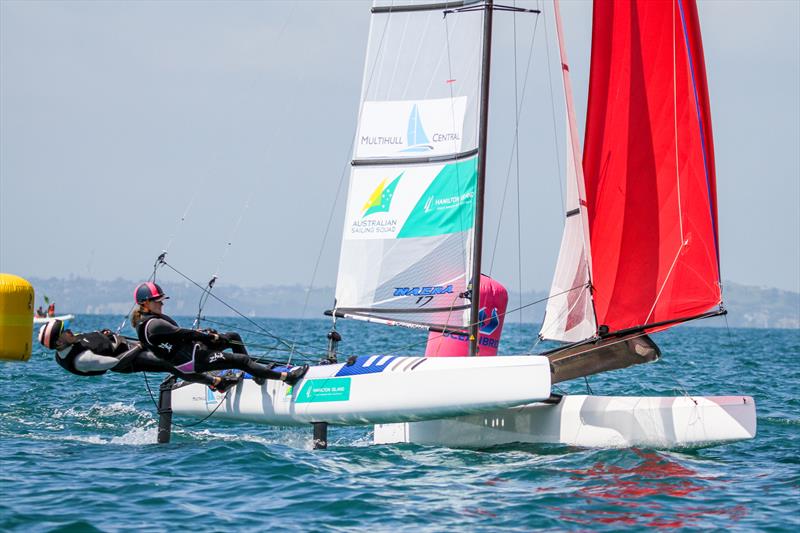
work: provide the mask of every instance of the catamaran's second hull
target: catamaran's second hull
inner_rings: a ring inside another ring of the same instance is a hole
[[[546,443],[588,447],[647,447],[664,449],[687,447],[699,447],[752,438],[756,435],[756,412],[754,400],[748,396],[691,397],[613,397],[576,395],[564,397],[558,405],[539,403],[477,415],[421,422],[375,425],[374,440],[376,444],[403,442],[454,447],[480,448],[513,443]]]
[[[540,356],[474,357],[444,358],[385,356],[358,357],[350,364],[314,365],[296,386],[290,387],[279,381],[269,381],[260,386],[250,379],[245,379],[226,394],[214,393],[201,384],[190,384],[174,389],[170,395],[173,413],[204,417],[213,412],[213,418],[241,420],[273,425],[299,425],[317,422],[344,425],[353,425],[433,419],[482,412],[544,400],[550,396],[550,366],[547,358]]]

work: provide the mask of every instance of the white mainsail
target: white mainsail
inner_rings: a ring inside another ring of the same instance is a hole
[[[566,177],[565,222],[558,260],[552,283],[544,320],[540,334],[540,338],[565,342],[577,342],[594,336],[597,329],[591,291],[591,251],[589,239],[585,186],[583,177],[569,70],[558,4],[556,0],[554,8],[560,54],[566,115]]]
[[[337,312],[416,324],[463,327],[469,323],[469,301],[465,296],[472,267],[472,253],[475,219],[481,44],[483,12],[452,12],[443,17],[442,10],[413,6],[399,9],[384,2],[376,2],[373,11],[357,132],[355,140],[336,291]]]

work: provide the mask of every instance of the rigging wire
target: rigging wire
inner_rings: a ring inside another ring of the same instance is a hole
[[[304,319],[307,309],[311,293],[312,293],[325,247],[339,200],[344,179],[350,165],[349,160],[343,167],[340,176],[325,229],[319,248],[312,273],[311,279],[307,288],[302,310],[300,319]],[[355,132],[352,136],[349,152],[352,153],[355,145]],[[287,362],[291,362],[291,352]],[[292,350],[294,350],[295,343],[293,341]]]
[[[327,348],[319,347],[312,344],[302,343],[276,335],[267,328],[248,317],[213,293],[208,296],[214,299],[259,330],[258,334],[266,336],[275,340],[277,344],[285,346],[282,350],[291,351],[295,345],[306,346],[319,350],[322,354],[326,352]],[[202,286],[182,272],[178,270],[173,266],[165,261],[163,264],[182,277],[197,287],[203,290]],[[204,317],[203,320],[210,321],[208,318]],[[278,348],[272,348],[273,352]],[[234,328],[244,331],[240,328]],[[309,354],[302,354],[307,356]]]
[[[251,342],[243,343],[232,341],[228,344],[243,346],[264,350],[268,352],[289,352],[292,350],[285,348],[281,348],[277,345],[269,345]],[[234,329],[240,332],[256,335],[263,335],[263,332],[242,328],[234,324],[218,321],[207,317],[203,317],[203,321],[230,329]],[[310,361],[319,357],[312,353],[304,352],[297,349],[296,346],[306,346],[322,352],[323,348],[312,344],[293,341],[293,346],[295,346],[295,352],[302,356],[303,360]],[[279,362],[288,364],[288,361],[279,360]],[[262,356],[259,360],[265,360]],[[252,359],[258,359],[255,357],[251,356]],[[276,360],[269,360],[272,362],[276,362]],[[353,354],[344,354],[348,356]]]
[[[351,164],[351,156],[354,151],[357,130],[360,119],[361,109],[359,109],[358,117],[351,136],[351,143],[348,152],[348,156],[341,172],[339,181],[337,185],[335,198],[330,211],[325,231],[322,238],[309,285],[307,290],[302,312],[300,317],[304,318],[307,308],[310,295],[313,289],[321,260],[327,241],[332,221],[335,214],[345,176]],[[386,19],[375,56],[375,60],[369,70],[369,74],[364,91],[364,95],[368,94],[373,82],[377,68],[378,59],[380,56],[391,14]],[[369,55],[364,62],[369,62]],[[367,70],[367,64],[364,69]],[[335,325],[335,316],[333,320]]]
[[[227,308],[260,330],[266,335],[285,345],[288,349],[292,346],[284,339],[274,334],[270,331],[242,313],[217,296],[209,292],[209,296],[213,298]],[[182,272],[178,270],[173,266],[165,261],[164,260],[163,264],[182,277],[202,290],[204,290],[204,288],[192,279]]]
[[[218,279],[224,262],[232,246],[233,238],[241,224],[245,213],[248,211],[251,200],[253,196],[253,190],[249,196],[245,203],[244,209],[240,210],[239,216],[235,224],[230,237],[226,241],[226,245],[215,270],[214,273],[203,290],[199,299],[197,315],[193,323],[192,328],[198,328],[200,324],[202,314],[215,283]]]
[[[210,413],[198,421],[188,424],[182,424],[172,421],[172,425],[184,428],[190,428],[201,424],[213,416],[219,408],[225,401],[227,399],[231,389],[229,389]],[[156,401],[149,383],[148,377],[146,372],[142,372],[148,393],[157,413],[158,413],[159,409],[158,403]]]
[[[163,250],[166,253],[170,248],[178,233],[189,214],[199,191],[204,189],[205,182],[208,176],[207,173],[204,177],[200,187],[196,187],[195,190],[186,207],[183,214],[177,222],[172,232],[169,237],[166,245]]]
[[[556,294],[548,295],[548,296],[521,306],[518,308],[507,309],[504,313],[498,313],[498,317],[507,315],[521,310],[544,302],[551,298],[559,296],[584,287],[584,285],[579,285]],[[414,342],[397,348],[393,350],[386,352],[388,354],[392,354],[402,350],[415,347],[434,339],[446,335],[443,332],[440,336]],[[471,324],[467,324],[467,328],[471,326]]]
[[[454,86],[455,80],[452,69],[451,42],[449,25],[446,11],[443,16],[443,20],[445,31],[446,54],[448,71],[447,84],[450,97],[450,103],[452,131],[457,131],[455,121],[454,98]],[[467,229],[466,210],[458,209],[461,241],[460,249],[462,257],[462,264],[467,266],[467,248],[466,235]],[[453,311],[457,304],[457,300],[463,296],[460,294],[456,294],[450,303],[450,308],[446,318],[445,323],[449,324]],[[456,187],[458,191],[462,190],[460,169],[460,165],[456,163],[455,168]],[[453,153],[457,151],[455,146],[456,140],[453,138]],[[465,287],[468,289],[464,294],[469,293],[469,287]],[[467,274],[465,274],[465,284],[466,286]],[[479,295],[469,295],[472,297],[479,297]],[[474,289],[474,281],[472,286]]]
[[[521,236],[520,177],[520,172],[519,149],[514,150],[516,166],[516,182],[517,224],[517,243],[518,275],[519,299],[519,305],[522,306],[522,293],[523,289],[522,276],[522,253]],[[513,21],[513,37],[514,45],[513,49],[514,65],[514,91],[515,113],[515,139],[514,144],[519,147],[519,118],[522,110],[519,108],[518,91],[517,39],[517,13],[515,10],[512,15]],[[520,310],[519,315],[519,325],[522,326],[522,313]],[[514,0],[513,7],[516,8],[516,0]]]
[[[192,327],[194,328],[199,326],[203,309],[213,288],[214,284],[218,278],[224,263],[231,249],[234,238],[238,232],[245,215],[248,211],[255,193],[255,189],[251,189],[242,209],[239,212],[239,216],[232,229],[229,238],[224,242],[226,243],[216,268],[211,279],[201,295],[198,307],[198,313]],[[279,30],[274,40],[275,46],[279,45],[293,15],[297,4],[292,4],[290,10],[283,21]],[[275,142],[270,142],[264,154],[264,158],[268,160]],[[291,114],[296,103],[296,100],[291,100],[290,105],[287,111]],[[273,130],[273,140],[278,136],[277,130]],[[252,85],[256,84],[254,80]]]
[[[215,273],[209,281],[204,289],[199,299],[197,315],[192,325],[192,329],[198,329],[199,327],[204,306],[207,301],[214,284],[218,278]]]
[[[153,265],[153,270],[147,281],[150,282],[155,282],[156,278],[156,274],[158,269],[165,261],[167,250],[162,250],[161,254],[157,258]],[[130,307],[128,311],[123,317],[122,321],[116,330],[116,333],[119,334],[125,326],[130,316],[137,304],[135,301],[134,304]]]
[[[549,94],[551,102],[551,112],[553,128],[553,135],[555,147],[555,156],[558,175],[556,177],[562,207],[566,205],[564,196],[563,185],[561,177],[563,176],[560,164],[561,162],[561,156],[555,109],[554,93],[552,79],[552,63],[550,53],[550,42],[547,27],[548,27],[546,16],[544,22],[545,42],[548,76],[547,75],[549,90]],[[559,216],[562,226],[566,224],[566,217]],[[544,17],[544,11],[542,13]]]
[[[732,334],[731,329],[729,325],[727,317],[727,313],[726,312],[723,316],[725,321],[725,324],[730,344],[731,344],[731,349],[733,346],[735,341],[734,340]],[[723,307],[721,303],[719,307]],[[730,355],[734,355],[731,351]]]
[[[604,343],[602,346],[591,346],[582,351],[572,353],[571,356],[576,356],[620,343],[647,335],[644,330],[638,334],[627,336],[616,341]],[[522,306],[523,309],[538,304],[542,303],[548,300],[568,293],[572,291],[585,288],[585,285],[582,284],[563,291],[529,303]],[[391,351],[387,351],[386,354],[392,354],[399,351],[419,346],[429,339],[411,343],[397,348]],[[508,309],[502,316],[519,311],[520,309],[515,308],[513,309]],[[694,319],[710,318],[701,316]],[[543,339],[538,339],[537,344]],[[442,336],[446,333],[442,333]]]
[[[502,316],[519,311],[522,309],[541,303],[551,298],[559,296],[583,287],[583,284],[529,303],[517,308],[505,311]],[[419,346],[431,340],[438,339],[446,334],[442,334],[411,343],[399,346],[386,352],[386,354],[391,354]],[[254,331],[245,329],[204,317],[205,321],[239,330],[248,333],[259,335],[264,335],[264,331]],[[322,350],[322,349],[312,344],[293,341],[293,346],[306,346],[317,349]],[[351,352],[340,351],[337,353],[347,356],[357,356],[358,354]],[[313,355],[307,354],[302,354],[308,357],[308,362],[314,359]],[[272,348],[272,351],[283,351],[287,349]],[[260,345],[248,344],[248,346],[255,347]],[[268,361],[275,362],[273,359]]]
[[[500,209],[497,228],[492,252],[489,270],[490,276],[493,271],[494,262],[500,233],[501,223],[504,211],[508,188],[514,159],[514,155],[518,150],[518,133],[519,115],[524,105],[527,87],[530,71],[532,65],[535,37],[537,32],[539,16],[537,16],[535,21],[530,43],[529,47],[527,63],[522,89],[515,120],[517,127],[512,145],[512,151],[509,157],[507,168],[506,177]]]

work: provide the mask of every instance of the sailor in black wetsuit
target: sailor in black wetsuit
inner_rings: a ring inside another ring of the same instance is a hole
[[[216,332],[181,328],[173,319],[166,315],[162,314],[163,300],[167,299],[161,287],[153,282],[139,284],[135,291],[135,300],[139,307],[134,311],[131,320],[140,341],[157,356],[186,372],[205,372],[214,370],[235,369],[244,371],[252,375],[257,383],[263,384],[265,379],[282,380],[291,386],[298,382],[308,369],[307,365],[295,367],[287,372],[275,372],[271,366],[255,362],[248,356],[240,336],[235,333],[220,334]],[[230,346],[233,352],[221,351]]]
[[[138,342],[132,342],[107,330],[75,335],[70,329],[64,329],[64,323],[58,319],[50,321],[41,327],[39,333],[39,342],[47,348],[57,350],[55,360],[64,369],[74,374],[82,376],[94,376],[104,374],[108,371],[123,373],[142,372],[168,372],[185,381],[202,383],[217,391],[224,391],[236,384],[237,380],[226,377],[217,377],[204,374],[185,372],[178,369],[144,349]]]

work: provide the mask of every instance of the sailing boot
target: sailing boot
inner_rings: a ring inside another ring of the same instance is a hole
[[[265,377],[261,377],[251,374],[253,380],[256,384],[260,386],[264,384],[266,382],[267,378]],[[277,366],[276,363],[271,362],[269,363],[264,363],[264,365],[268,370],[272,370],[273,369]]]
[[[293,368],[285,374],[287,374],[283,380],[287,385],[294,386],[307,372],[309,368],[309,364],[306,364],[301,366]]]
[[[221,393],[225,393],[239,383],[241,376],[223,375],[225,376],[220,376],[218,381],[211,388],[216,391]]]

